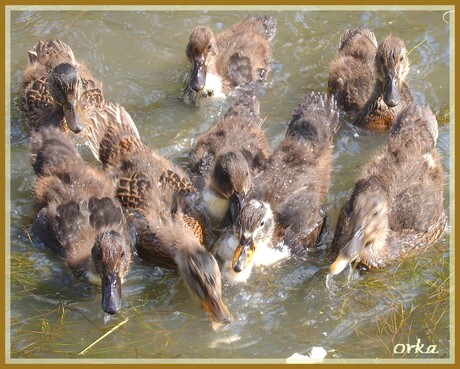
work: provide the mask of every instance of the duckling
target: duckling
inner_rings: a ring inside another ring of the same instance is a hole
[[[87,68],[75,59],[72,49],[61,40],[51,40],[47,42],[39,41],[35,47],[28,52],[28,66],[24,72],[23,79],[24,91],[20,101],[20,110],[31,131],[44,126],[55,126],[63,130],[69,129],[75,133],[79,133],[85,128],[84,115],[88,110],[101,109],[104,103],[101,83],[95,80]]]
[[[101,285],[102,290],[102,309],[109,314],[115,314],[121,307],[121,286],[130,266],[134,249],[128,227],[120,204],[114,196],[114,187],[110,179],[100,172],[84,163],[73,141],[56,127],[42,128],[31,135],[31,162],[38,179],[35,190],[35,198],[39,211],[34,222],[33,231],[37,238],[61,257],[76,276],[85,278],[90,282]]]
[[[197,26],[192,30],[186,50],[186,55],[192,65],[192,69],[186,89],[186,103],[199,104],[199,99],[211,96],[224,97],[236,87],[245,85],[255,81],[264,80],[269,70],[269,62],[271,58],[270,43],[276,32],[277,23],[275,18],[264,16],[260,17],[254,16],[248,16],[245,20],[216,35],[212,31],[209,27],[201,25]]]
[[[195,191],[193,184],[182,169],[150,148],[146,147],[138,137],[133,133],[130,115],[120,106],[108,102],[103,113],[97,112],[89,118],[94,135],[89,138],[103,165],[117,181],[117,196],[121,202],[130,212],[128,218],[136,230],[136,246],[139,257],[145,262],[167,267],[177,268],[189,290],[201,300],[205,310],[214,321],[222,323],[231,321],[232,317],[222,299],[221,288],[221,275],[215,259],[203,246],[204,234],[200,219],[190,204],[190,199]]]
[[[236,217],[251,186],[252,178],[267,159],[270,152],[270,146],[261,128],[259,113],[260,104],[257,98],[251,90],[245,91],[240,90],[234,101],[223,118],[198,137],[194,148],[190,155],[191,171],[196,177],[195,183],[198,189],[202,191],[202,199],[205,207],[212,220],[216,222],[222,222],[227,216],[230,208],[232,220]]]
[[[412,98],[410,91],[405,82],[410,66],[405,45],[401,39],[392,35],[387,36],[377,47],[374,34],[368,28],[359,28],[345,31],[341,38],[338,56],[331,62],[329,80],[328,84],[330,93],[337,97],[338,102],[351,117],[351,122],[360,128],[376,131],[388,131],[395,120],[397,114]],[[374,55],[374,62],[370,61]]]
[[[309,93],[294,111],[284,138],[269,159],[258,176],[254,180],[248,197],[249,201],[243,205],[240,218],[236,228],[239,242],[231,261],[225,262],[223,274],[232,281],[245,281],[249,275],[253,265],[263,264],[268,265],[304,248],[311,246],[316,242],[322,230],[325,218],[321,207],[329,188],[332,156],[332,139],[339,126],[338,110],[334,97],[328,97],[315,93]],[[282,247],[278,249],[271,246],[275,240],[282,240],[288,252]],[[244,279],[238,275],[244,271]],[[266,257],[272,255],[271,259]]]
[[[437,120],[429,108],[410,103],[400,111],[390,132],[388,146],[376,154],[370,162],[363,168],[363,172],[356,184],[350,198],[341,210],[331,248],[331,252],[337,257],[330,267],[330,272],[335,275],[341,272],[348,265],[356,260],[362,266],[369,269],[384,268],[407,255],[414,255],[419,249],[427,247],[441,237],[445,230],[447,219],[443,204],[444,174],[440,157],[436,149],[437,133]]]
[[[356,116],[364,107],[367,101],[371,96],[374,83],[374,65],[378,44],[374,33],[368,28],[361,27],[348,29],[340,36],[339,48],[337,56],[331,62],[328,83],[328,87],[329,93],[335,97],[339,106],[352,117]]]

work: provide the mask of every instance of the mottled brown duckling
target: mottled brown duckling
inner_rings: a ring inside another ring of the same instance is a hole
[[[271,156],[261,172],[254,180],[248,197],[249,201],[243,205],[237,231],[239,242],[231,261],[226,263],[223,274],[230,279],[236,281],[243,281],[247,279],[254,264],[269,264],[286,257],[292,252],[311,246],[317,241],[324,224],[324,215],[321,209],[329,188],[332,156],[332,140],[339,124],[337,105],[333,97],[328,97],[315,93],[307,95],[293,113],[285,137]],[[272,244],[281,240],[288,249],[287,253],[282,247],[278,253]]]
[[[31,140],[31,161],[38,178],[35,190],[35,200],[40,210],[34,222],[34,234],[50,248],[63,258],[74,274],[102,286],[102,308],[106,313],[115,314],[121,307],[121,286],[131,263],[134,248],[121,205],[114,196],[115,189],[110,179],[99,171],[85,164],[73,142],[61,131],[55,127],[48,127],[32,133]]]
[[[44,126],[55,126],[63,130],[69,129],[75,133],[79,133],[85,128],[84,115],[88,110],[101,109],[104,103],[104,99],[101,89],[101,83],[94,79],[88,69],[75,59],[72,49],[66,44],[59,40],[51,40],[47,42],[39,41],[35,47],[28,52],[28,65],[23,76],[24,91],[20,101],[20,110],[31,131]]]
[[[96,112],[95,116],[90,118],[92,135],[89,139],[92,147],[105,167],[117,180],[117,196],[123,205],[130,210],[129,219],[136,231],[136,246],[138,254],[143,261],[161,266],[177,268],[190,291],[200,299],[207,313],[217,322],[229,322],[232,318],[221,297],[221,276],[216,260],[203,246],[204,235],[199,216],[188,201],[195,190],[191,182],[183,170],[173,163],[153,150],[145,146],[133,132],[131,119],[128,113],[118,105],[107,103],[103,113]]]
[[[236,87],[245,85],[255,81],[264,80],[269,70],[269,62],[271,58],[270,43],[276,32],[276,19],[266,16],[260,17],[248,16],[245,20],[216,35],[212,31],[209,27],[201,25],[196,27],[192,30],[186,50],[187,57],[192,65],[192,69],[186,90],[186,102],[198,104],[200,99],[211,96],[224,97]]]
[[[226,218],[230,207],[232,218],[236,217],[251,186],[253,176],[267,159],[270,152],[270,146],[262,130],[259,114],[259,101],[252,91],[244,91],[240,90],[224,117],[200,136],[198,138],[195,146],[190,155],[191,171],[196,177],[196,187],[202,191],[202,199],[206,209],[212,220],[220,222]]]
[[[384,268],[408,254],[415,254],[418,249],[426,247],[441,237],[444,232],[447,220],[443,204],[444,174],[440,157],[435,147],[437,138],[437,120],[429,108],[410,103],[399,114],[390,132],[388,147],[380,152],[365,166],[350,198],[344,206],[340,214],[331,248],[332,252],[337,256],[330,268],[331,274],[337,274],[355,260],[369,269]]]
[[[377,46],[375,35],[367,28],[347,29],[341,37],[338,55],[331,63],[328,85],[330,93],[337,97],[338,103],[350,116],[352,123],[361,128],[376,131],[388,131],[395,119],[397,114],[412,98],[410,91],[405,82],[410,66],[405,45],[401,39],[392,35],[388,36]]]

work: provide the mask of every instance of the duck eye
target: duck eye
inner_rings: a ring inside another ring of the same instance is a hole
[[[263,221],[265,220],[261,221],[260,225],[262,228],[265,224],[265,221]]]

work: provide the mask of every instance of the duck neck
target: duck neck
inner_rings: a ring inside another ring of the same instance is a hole
[[[50,126],[57,127],[63,130],[66,128],[66,122],[62,108],[58,103],[53,103],[51,112],[47,112],[41,115],[36,125],[37,127],[44,126]]]

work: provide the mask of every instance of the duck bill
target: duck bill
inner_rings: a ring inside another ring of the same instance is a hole
[[[213,297],[209,296],[202,301],[205,310],[215,322],[220,323],[231,323],[233,320],[233,318],[229,311],[227,307],[223,302],[221,297],[216,292]]]
[[[63,107],[67,125],[74,133],[79,133],[83,130],[84,126],[83,115],[81,110],[80,105],[76,99],[70,97],[67,104]]]
[[[238,222],[241,211],[244,201],[244,193],[242,193],[236,192],[232,197],[230,201],[230,209],[231,219],[233,224],[237,224]]]
[[[390,107],[394,107],[397,106],[400,102],[399,83],[398,78],[394,75],[390,74],[387,78],[386,83],[384,97],[384,103]]]
[[[203,89],[205,85],[206,79],[206,67],[204,63],[204,59],[200,59],[194,62],[194,66],[192,72],[190,83],[190,87],[196,92],[197,92]]]
[[[254,245],[252,237],[245,237],[243,236],[240,241],[239,245],[235,251],[233,256],[232,263],[232,267],[234,271],[238,273],[241,272],[249,266],[252,262],[254,254]]]
[[[329,269],[331,274],[335,275],[341,272],[350,264],[359,257],[360,254],[364,247],[363,237],[364,229],[362,226],[357,232],[355,232],[352,238],[345,246],[340,252],[333,264],[330,265]]]
[[[104,274],[102,281],[102,309],[107,313],[112,315],[119,311],[121,307],[121,280],[119,276],[115,274]]]

